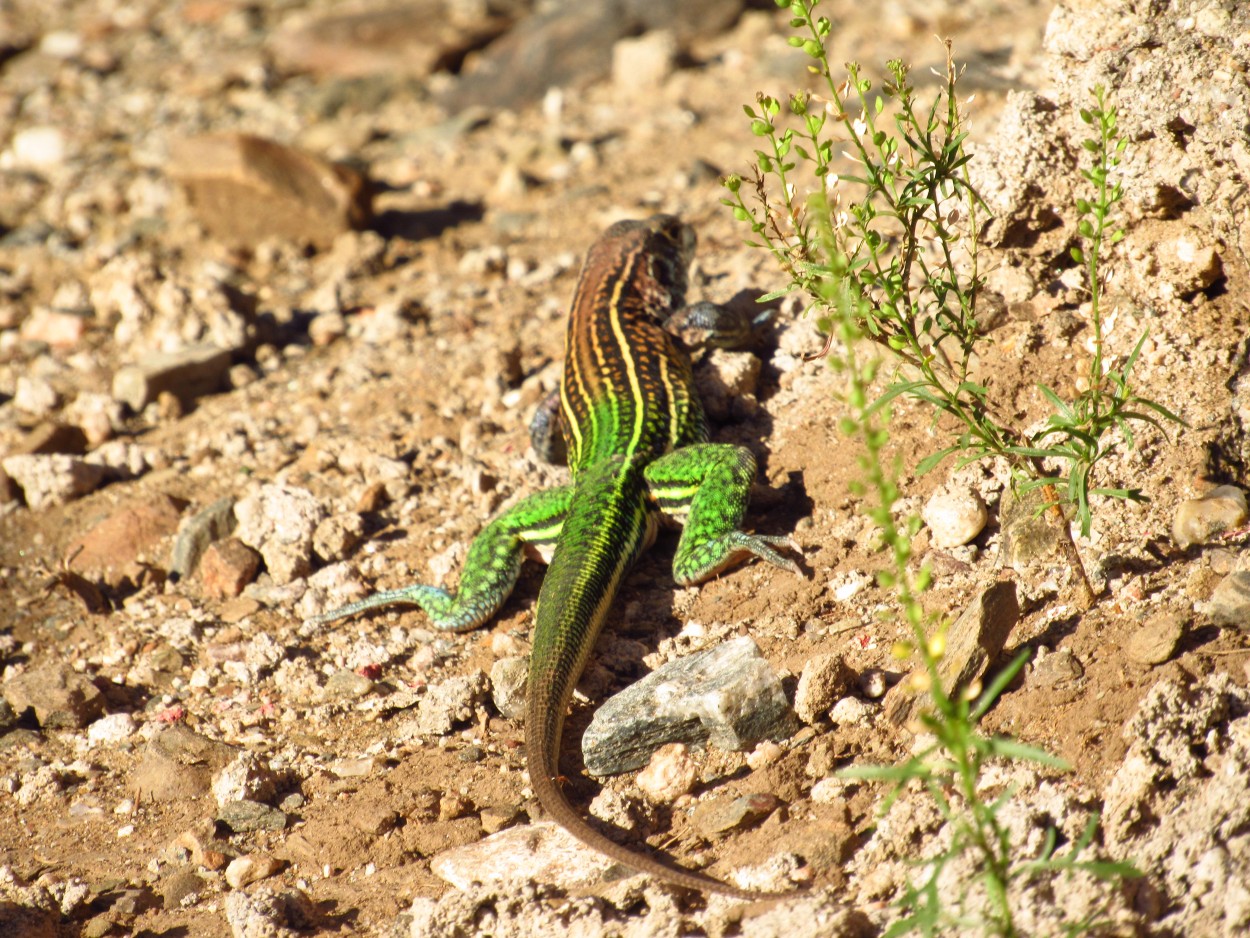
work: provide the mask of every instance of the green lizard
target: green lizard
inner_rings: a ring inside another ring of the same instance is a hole
[[[675,217],[662,215],[647,220],[616,223],[590,248],[577,285],[568,326],[564,372],[560,388],[560,417],[572,483],[531,495],[490,522],[470,546],[457,593],[419,584],[375,594],[311,620],[317,625],[385,604],[404,602],[420,605],[438,629],[460,631],[479,627],[497,612],[517,581],[525,549],[555,548],[538,600],[529,671],[526,728],[526,761],[533,791],[548,814],[581,841],[626,866],[685,887],[748,898],[759,895],[627,849],[594,829],[570,804],[559,787],[559,751],[566,709],[612,600],[632,563],[652,542],[661,516],[683,525],[673,565],[673,577],[681,585],[697,584],[751,554],[797,574],[800,568],[776,549],[795,546],[790,538],[747,534],[740,529],[756,468],[752,452],[740,446],[707,443],[707,425],[694,388],[688,355],[661,324],[683,306],[688,266],[695,248],[694,230]]]

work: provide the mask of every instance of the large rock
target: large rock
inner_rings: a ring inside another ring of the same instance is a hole
[[[89,678],[74,671],[67,664],[54,664],[21,674],[3,685],[3,695],[17,715],[31,709],[41,727],[56,729],[78,729],[86,726],[102,715],[104,708],[104,697]]]
[[[243,134],[218,134],[183,139],[172,143],[168,174],[182,184],[199,219],[215,238],[251,245],[270,237],[286,238],[324,248],[340,233],[367,225],[372,215],[370,183],[356,170],[265,138]]]

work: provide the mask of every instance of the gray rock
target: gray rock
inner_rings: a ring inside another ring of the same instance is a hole
[[[2,694],[18,715],[32,709],[41,727],[52,729],[75,729],[84,727],[102,715],[104,708],[104,698],[89,678],[72,670],[67,664],[52,664],[20,675],[4,684]]]
[[[1234,627],[1250,631],[1250,571],[1243,570],[1234,572],[1223,579],[1216,587],[1206,608],[1206,614],[1215,625]]]
[[[523,718],[527,693],[528,659],[524,657],[512,656],[496,660],[491,668],[490,677],[492,699],[496,707],[502,715],[510,719]]]
[[[287,815],[279,809],[248,799],[242,799],[220,806],[215,818],[236,833],[266,830],[277,831],[285,829],[287,822]]]
[[[610,74],[615,44],[621,39],[655,30],[669,30],[680,48],[698,36],[716,35],[734,22],[743,7],[741,0],[687,0],[681,4],[663,0],[602,0],[594,3],[557,5],[549,10],[529,16],[481,53],[455,86],[443,98],[448,107],[463,108],[467,105],[514,108],[540,99],[550,87],[579,88]]]
[[[180,524],[171,556],[170,571],[184,577],[194,573],[204,552],[213,541],[226,537],[234,530],[235,522],[233,497],[228,496],[217,500],[204,509]]]
[[[797,725],[778,677],[750,637],[742,637],[670,662],[606,702],[598,710],[583,737],[582,748],[586,767],[593,775],[610,775],[642,767],[658,747],[674,741],[696,746],[707,742],[727,750],[743,750],[767,738],[785,738]]]
[[[224,389],[232,351],[209,344],[198,344],[171,353],[157,352],[148,354],[135,363],[123,366],[113,375],[112,394],[115,399],[127,405],[137,414],[164,392],[172,393],[185,407],[200,397]]]

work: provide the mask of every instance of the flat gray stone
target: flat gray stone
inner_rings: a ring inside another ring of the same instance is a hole
[[[765,739],[787,737],[797,725],[778,676],[750,637],[742,637],[670,662],[604,703],[597,711],[581,742],[587,771],[603,777],[643,767],[659,747],[675,741],[697,746],[706,743],[728,750],[744,750]]]
[[[1218,584],[1207,606],[1207,615],[1214,624],[1250,630],[1250,571],[1243,571],[1232,572]]]
[[[170,571],[184,577],[194,573],[207,547],[214,541],[227,536],[233,531],[235,524],[233,509],[235,501],[233,497],[228,496],[217,500],[204,509],[180,524],[170,560]]]

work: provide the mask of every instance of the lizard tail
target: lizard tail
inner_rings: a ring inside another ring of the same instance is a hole
[[[526,728],[526,758],[532,787],[541,805],[555,821],[580,841],[625,866],[684,887],[751,900],[770,896],[745,890],[624,847],[593,828],[569,803],[559,786],[559,756],[564,717],[569,702],[622,578],[654,534],[654,522],[647,511],[645,482],[639,467],[624,456],[602,461],[578,477],[576,493],[539,595],[529,676]]]

